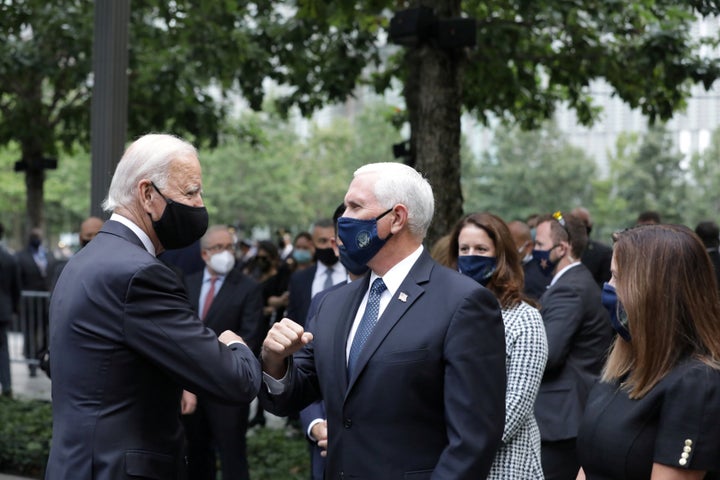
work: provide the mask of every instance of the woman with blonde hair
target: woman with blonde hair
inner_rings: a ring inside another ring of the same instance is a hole
[[[612,279],[604,289],[604,303],[611,313],[613,324],[618,333],[605,366],[601,380],[590,393],[578,439],[578,450],[581,466],[578,479],[650,480],[720,478],[720,301],[710,259],[700,239],[688,227],[673,225],[649,225],[634,228],[617,235],[611,265]]]
[[[541,442],[539,429],[534,416],[534,405],[547,360],[548,350],[546,335],[541,315],[529,299],[522,294],[524,279],[520,258],[510,231],[502,219],[490,213],[474,213],[460,220],[451,234],[448,255],[450,264],[464,274],[473,278],[494,293],[500,304],[505,331],[506,351],[506,412],[502,443],[495,456],[488,478],[494,480],[543,479],[541,460]]]

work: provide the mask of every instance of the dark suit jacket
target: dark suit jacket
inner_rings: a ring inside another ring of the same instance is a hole
[[[204,327],[190,306],[184,287],[172,270],[149,253],[131,230],[118,222],[108,220],[95,239],[68,261],[59,279],[50,306],[53,419],[53,434],[46,479],[128,479],[133,478],[176,479],[184,477],[183,435],[179,417],[179,404],[182,389],[235,403],[250,402],[257,393],[260,383],[260,366],[251,351],[238,343],[229,348],[221,344],[212,330]]]
[[[567,271],[552,285],[540,299],[542,315],[548,340],[548,358],[544,375],[536,401],[535,413],[543,441],[556,441],[576,438],[589,390],[598,377],[604,363],[613,335],[607,310],[601,304],[601,292],[590,273],[584,265],[578,264]]]
[[[34,259],[32,253],[28,248],[16,253],[16,260],[19,273],[21,290],[42,291],[49,291],[51,282],[56,264],[56,261],[51,252],[47,251],[47,264],[45,277],[43,276]]]
[[[249,347],[257,354],[264,339],[262,330],[263,310],[262,285],[243,273],[237,266],[226,277],[221,288],[217,293],[204,320],[205,325],[219,335],[226,330],[231,330],[240,335]],[[193,311],[198,312],[204,270],[185,276],[185,284]]]
[[[321,399],[312,403],[300,411],[299,415],[303,433],[307,435],[310,424],[317,419],[326,419],[327,416],[324,403]],[[307,319],[305,330],[311,333],[315,331],[316,314],[325,295],[344,286],[344,283],[340,283],[320,292],[312,298],[310,306],[308,310]],[[321,480],[324,478],[325,464],[325,459],[321,454],[322,449],[315,443],[310,445],[311,455],[311,472],[313,480]]]
[[[11,324],[13,313],[17,313],[20,292],[17,265],[14,257],[0,245],[0,326]]]
[[[524,293],[529,297],[537,301],[545,292],[552,278],[542,273],[538,263],[534,258],[523,265],[524,273]]]
[[[300,325],[305,325],[306,319],[312,296],[312,285],[317,268],[315,264],[311,266],[293,273],[290,278],[288,287],[289,295],[287,311],[286,316]]]
[[[351,378],[346,377],[346,342],[359,305],[368,288],[368,276],[327,294],[318,310],[314,341],[295,355],[290,365],[288,386],[283,394],[272,397],[264,387],[259,397],[267,410],[282,415],[301,408],[323,396],[327,410],[329,437],[326,478],[383,479],[477,479],[486,477],[502,435],[504,425],[505,383],[505,351],[504,330],[498,303],[492,294],[470,278],[439,265],[424,251],[393,297],[364,346]]]
[[[714,270],[719,289],[720,287],[720,253],[717,248],[712,250],[707,250]]]
[[[588,244],[582,255],[581,259],[582,263],[586,266],[592,275],[599,287],[602,288],[603,283],[610,281],[611,271],[612,248],[600,242],[589,240]]]
[[[199,394],[195,414],[182,416],[189,443],[189,471],[198,478],[213,478],[214,467],[203,472],[202,466],[215,466],[215,453],[212,447],[216,446],[220,454],[223,477],[239,480],[249,478],[245,437],[248,423],[249,404],[231,406],[222,404]],[[265,332],[262,328],[263,316],[263,306],[262,285],[243,273],[237,266],[227,274],[208,311],[204,324],[218,335],[227,330],[231,330],[242,337],[255,354],[259,354],[260,346]],[[185,276],[185,284],[193,310],[198,313],[204,270]]]

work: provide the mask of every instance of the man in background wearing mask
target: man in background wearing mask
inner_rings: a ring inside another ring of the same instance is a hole
[[[205,325],[219,335],[227,329],[241,336],[254,353],[259,353],[260,343],[265,332],[262,328],[263,314],[262,286],[236,268],[234,240],[231,232],[227,227],[219,225],[210,227],[201,240],[201,254],[206,266],[204,270],[186,277],[185,282],[191,305]],[[184,391],[182,406],[183,420],[188,441],[188,462],[189,478],[196,480],[211,480],[216,478],[216,447],[220,457],[223,478],[245,480],[249,479],[245,436],[248,426],[249,404],[229,405],[218,402],[212,398]]]
[[[534,241],[532,237],[530,227],[524,222],[517,220],[508,223],[508,227],[510,231],[522,262],[524,274],[524,294],[537,301],[547,289],[551,279],[540,270],[538,262],[533,257],[532,252],[534,248]]]
[[[402,478],[467,480],[486,478],[503,433],[505,414],[505,349],[504,330],[497,299],[474,280],[437,264],[421,245],[433,216],[434,198],[430,185],[417,171],[401,163],[368,164],[357,170],[345,196],[346,210],[337,223],[341,247],[355,265],[366,265],[371,269],[365,276],[331,292],[322,299],[315,317],[315,331],[311,333],[287,317],[273,326],[264,341],[261,355],[266,385],[259,398],[267,410],[280,415],[323,397],[327,412],[327,461],[325,478],[392,479]]]
[[[579,467],[575,445],[579,427],[589,390],[601,372],[612,337],[612,330],[607,311],[601,303],[601,292],[589,270],[579,261],[587,242],[587,233],[584,223],[571,215],[557,213],[539,218],[533,254],[543,272],[552,278],[550,285],[539,301],[548,342],[548,360],[535,405],[535,413],[542,440],[542,465],[546,480],[575,480]]]
[[[253,352],[237,334],[228,330],[219,335],[204,325],[192,308],[179,277],[155,256],[166,249],[182,248],[199,239],[207,230],[208,218],[202,199],[202,177],[197,152],[191,144],[170,135],[154,134],[142,136],[127,148],[115,171],[103,208],[113,214],[95,238],[69,260],[59,279],[50,306],[51,329],[50,336],[53,412],[53,435],[45,479],[99,480],[125,478],[185,479],[186,472],[183,431],[178,414],[182,389],[237,405],[252,401],[260,387],[260,368]]]
[[[334,222],[330,219],[323,219],[314,223],[311,232],[315,249],[315,265],[293,273],[289,282],[289,298],[286,316],[303,326],[307,319],[307,314],[312,297],[321,291],[334,285],[347,282],[347,273],[344,266],[339,262],[339,258],[333,247],[333,242],[335,235]]]
[[[47,250],[43,244],[43,231],[39,228],[33,228],[29,234],[27,247],[23,250],[16,253],[16,262],[19,276],[20,291],[45,292],[51,291],[58,263],[51,251]],[[47,344],[48,319],[47,310],[47,297],[24,297],[20,302],[31,302],[27,311],[32,312],[23,319],[28,323],[23,326],[24,336],[23,348],[25,357],[30,360],[34,360],[38,352],[46,348]],[[38,365],[32,361],[28,365],[30,377],[36,377]]]

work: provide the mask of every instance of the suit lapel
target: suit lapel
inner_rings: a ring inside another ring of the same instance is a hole
[[[346,396],[352,388],[358,377],[391,330],[416,301],[423,295],[425,290],[421,285],[428,281],[433,266],[433,262],[425,250],[421,255],[393,296],[385,310],[380,317],[375,327],[366,342],[359,356],[352,376],[349,380]],[[350,334],[348,329],[345,339]],[[362,294],[367,290],[367,285]],[[354,311],[357,312],[357,306]]]

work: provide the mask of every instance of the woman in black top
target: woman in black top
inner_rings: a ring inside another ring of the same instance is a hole
[[[582,467],[577,479],[679,480],[720,478],[720,302],[711,263],[703,245],[692,231],[683,226],[654,225],[634,228],[618,235],[614,248],[610,286],[604,287],[604,298],[616,287],[616,304],[610,312],[618,334],[600,380],[590,393],[578,439],[578,451]]]

